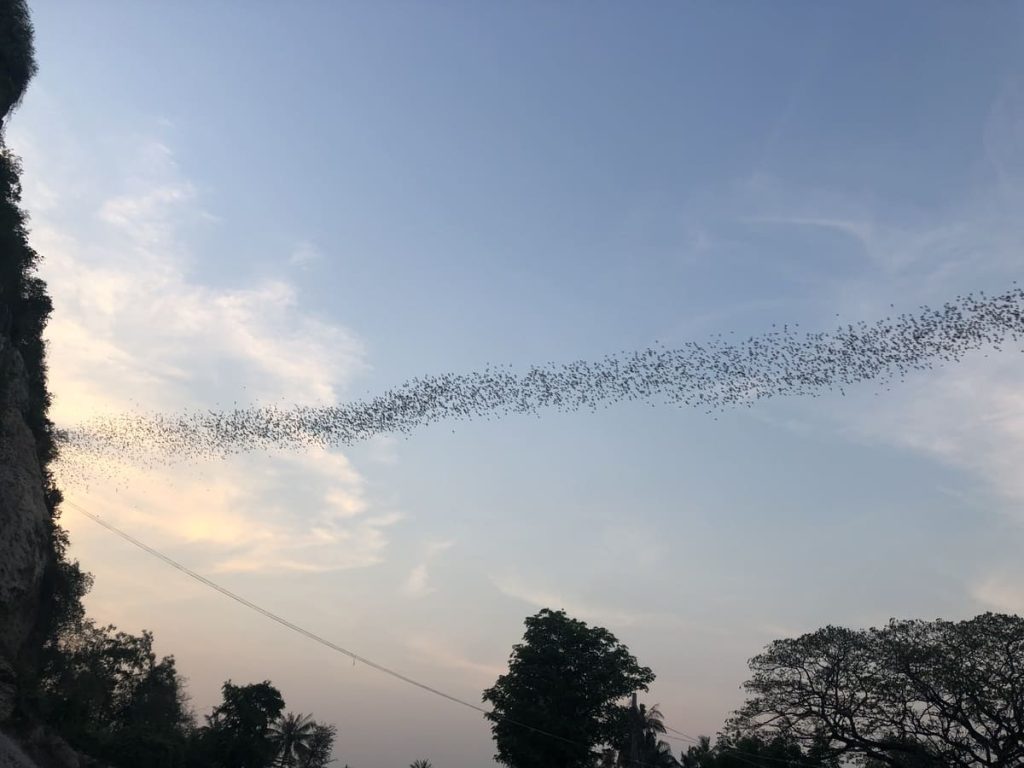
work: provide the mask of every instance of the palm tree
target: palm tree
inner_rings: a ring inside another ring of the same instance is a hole
[[[672,753],[670,744],[664,740],[660,740],[651,732],[645,732],[640,751],[640,761],[645,766],[656,766],[660,768],[677,768],[680,764]]]
[[[283,768],[301,765],[308,753],[316,724],[311,717],[303,714],[285,713],[270,729],[270,736],[277,748],[276,757],[273,765]]]
[[[619,764],[623,766],[643,765],[664,768],[676,768],[679,764],[672,754],[670,745],[658,737],[666,732],[662,714],[657,704],[648,709],[645,704],[638,704],[634,693],[631,703],[625,713],[628,738],[626,743],[627,749],[619,751]]]
[[[415,760],[410,766],[410,768],[433,768],[431,762],[428,760]]]
[[[664,722],[664,718],[657,704],[648,709],[645,704],[640,703],[638,707],[639,716],[642,730],[646,733],[655,734],[663,734],[667,731]]]

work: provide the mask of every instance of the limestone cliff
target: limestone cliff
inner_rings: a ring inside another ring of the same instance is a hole
[[[24,213],[20,207],[20,168],[16,157],[8,151],[0,133],[0,729],[6,730],[36,672],[35,668],[51,602],[45,580],[55,574],[55,539],[51,513],[57,498],[50,485],[45,464],[52,455],[42,332],[51,307],[44,285],[34,273],[37,256],[28,244]],[[0,0],[0,121],[5,125],[35,71],[31,24],[25,0]],[[51,737],[48,731],[23,713],[17,729],[21,745],[16,747],[7,734],[0,733],[0,766],[76,766],[78,758],[57,756],[53,748],[71,751]],[[34,762],[25,757],[32,753]]]
[[[20,747],[20,746],[0,732],[0,768],[35,768],[35,764],[31,761]]]
[[[35,439],[26,418],[30,402],[28,379],[21,355],[6,335],[0,334],[0,668],[0,723],[12,714],[16,690],[15,670],[23,667],[22,661],[35,628],[39,611],[42,581],[48,560],[50,548],[48,529],[49,514],[45,500],[43,475],[39,462]]]

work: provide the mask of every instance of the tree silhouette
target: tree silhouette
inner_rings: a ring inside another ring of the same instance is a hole
[[[987,613],[961,622],[894,620],[881,629],[855,630],[830,626],[798,638],[775,641],[749,663],[754,676],[744,685],[752,695],[731,724],[739,732],[787,738],[809,747],[815,744],[832,756],[850,756],[882,766],[949,766],[1007,768],[1024,764],[1024,617]]]
[[[274,722],[278,720],[284,707],[284,702],[279,691],[268,681],[257,684],[237,686],[229,680],[222,685],[223,700],[207,718],[207,727],[204,735],[208,754],[225,768],[267,768],[273,761],[277,752],[275,743],[271,737],[271,729]]]
[[[33,38],[34,37],[30,14],[25,0],[5,0],[0,16],[0,120],[5,117],[19,104],[29,82],[36,72]]]
[[[48,721],[58,723],[62,734],[79,748],[109,764],[130,768],[143,763],[159,768],[178,766],[183,759],[192,719],[185,702],[183,684],[178,675],[173,657],[158,659],[153,650],[153,635],[145,631],[139,636],[117,631],[113,626],[97,627],[92,621],[83,620],[62,632],[58,652],[48,656],[40,678],[41,694],[37,702],[41,715]]]
[[[303,764],[308,756],[316,724],[311,717],[303,714],[286,713],[272,725],[269,731],[269,737],[274,743],[277,750],[277,756],[274,765],[286,768]]]
[[[660,768],[675,768],[679,764],[672,754],[671,745],[666,741],[658,737],[666,732],[662,716],[656,704],[648,710],[640,703],[638,720],[640,737],[638,765],[647,766],[656,766]]]
[[[331,756],[335,739],[337,734],[336,726],[313,722],[312,734],[307,745],[306,756],[300,764],[300,768],[325,768],[332,760]]]
[[[508,669],[482,697],[494,707],[488,715],[497,745],[496,760],[513,768],[589,768],[598,757],[597,748],[613,743],[622,713],[618,702],[636,690],[646,690],[655,675],[649,668],[640,666],[629,650],[608,631],[568,617],[565,612],[545,609],[525,620],[526,631],[522,642],[513,647]]]
[[[643,703],[638,703],[635,693],[629,705],[621,707],[617,715],[617,736],[613,743],[614,750],[605,759],[617,767],[652,766],[671,768],[680,765],[672,754],[670,744],[660,738],[666,731],[662,714],[657,704],[649,708]]]
[[[753,765],[776,768],[839,768],[838,762],[832,757],[819,755],[813,748],[804,752],[798,744],[780,737],[775,737],[769,741],[755,735],[729,733],[720,735],[713,747],[707,736],[700,737],[697,744],[688,748],[681,756],[681,765],[685,768],[748,768]]]

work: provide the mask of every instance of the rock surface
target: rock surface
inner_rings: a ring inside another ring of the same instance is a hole
[[[30,760],[16,743],[5,735],[0,732],[0,768],[37,768],[37,764]]]
[[[82,768],[83,763],[80,755],[73,750],[63,739],[47,727],[37,726],[23,742],[24,751],[34,761],[31,765],[41,768]]]
[[[62,738],[49,728],[42,726],[37,726],[18,738],[0,732],[0,768],[105,768],[102,764],[84,757],[72,749]]]
[[[27,382],[21,356],[6,337],[0,334],[0,723],[10,716],[16,691],[15,671],[37,620],[41,585],[48,555],[48,514],[43,493],[43,477],[37,457],[35,440],[24,416],[28,401]]]

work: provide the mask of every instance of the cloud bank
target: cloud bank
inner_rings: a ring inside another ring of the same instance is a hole
[[[56,308],[47,332],[55,420],[78,420],[138,407],[157,408],[207,407],[243,398],[250,402],[288,401],[315,404],[335,401],[353,378],[366,368],[364,346],[349,329],[315,318],[302,308],[295,286],[282,277],[220,288],[205,283],[194,268],[199,258],[189,233],[219,224],[203,207],[201,195],[182,173],[169,146],[156,139],[144,139],[128,147],[124,173],[106,190],[92,190],[58,152],[35,153],[33,141],[25,141],[26,206],[33,214],[31,241],[43,258],[41,273],[48,283]],[[339,452],[319,450],[237,457],[210,467],[137,466],[114,454],[95,462],[68,451],[58,468],[58,482],[78,503],[121,523],[157,544],[188,546],[193,562],[207,570],[241,572],[276,570],[316,571],[369,566],[382,560],[389,528],[402,517],[396,510],[375,508],[359,472]],[[281,261],[309,261],[312,246],[304,245]],[[89,463],[88,481],[84,474],[80,459]],[[63,151],[76,151],[74,143],[63,143]]]

